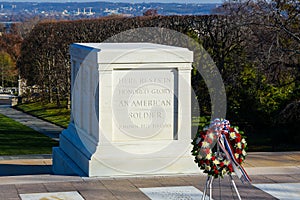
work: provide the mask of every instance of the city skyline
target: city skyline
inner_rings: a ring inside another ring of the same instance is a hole
[[[222,0],[63,0],[65,1],[57,0],[6,0],[2,2],[6,2],[46,2],[57,2],[55,3],[64,2],[82,2],[80,3],[87,2],[112,2],[116,3],[120,2],[129,3],[221,3],[224,1]]]

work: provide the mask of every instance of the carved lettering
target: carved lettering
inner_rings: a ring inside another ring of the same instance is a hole
[[[162,118],[162,113],[160,112],[155,112],[149,111],[147,112],[130,112],[129,115],[130,118],[139,119],[149,119],[158,118]]]
[[[156,78],[150,77],[148,78],[142,78],[140,79],[140,83],[159,83],[163,84],[170,83],[171,81],[171,79],[169,78]]]
[[[177,93],[177,89],[174,83],[176,75],[173,70],[154,70],[148,69],[146,70],[118,70],[114,71],[114,95],[113,99],[114,105],[114,111],[115,125],[120,129],[116,132],[120,138],[124,137],[143,138],[164,139],[173,139],[174,127],[174,109],[177,103],[175,97]],[[120,133],[126,133],[123,135]]]

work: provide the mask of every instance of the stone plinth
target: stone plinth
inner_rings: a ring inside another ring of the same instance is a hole
[[[53,149],[53,170],[55,174],[77,174],[83,176],[111,176],[146,175],[195,173],[199,171],[190,155],[191,147],[191,66],[193,59],[193,54],[189,49],[146,43],[87,43],[85,44],[72,44],[71,51],[72,74],[71,78],[72,100],[71,121],[67,129],[63,131],[60,137],[60,146]]]

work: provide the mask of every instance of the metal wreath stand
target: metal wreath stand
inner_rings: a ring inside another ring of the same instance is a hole
[[[208,175],[205,186],[204,191],[202,197],[202,199],[200,200],[205,200],[206,195],[207,193],[208,188],[209,190],[209,200],[212,200],[212,186],[214,179],[214,177],[209,175]],[[231,182],[233,186],[239,200],[241,200],[241,198],[239,192],[237,188],[234,180],[231,174],[229,176],[231,180]],[[218,142],[216,143],[217,147],[217,155],[219,156],[221,154],[220,149]],[[222,139],[221,142],[223,143]]]

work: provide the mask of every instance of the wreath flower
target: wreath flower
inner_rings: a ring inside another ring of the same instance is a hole
[[[245,171],[241,165],[244,161],[247,155],[246,151],[247,147],[247,143],[243,134],[243,132],[239,131],[237,127],[231,127],[229,121],[225,120],[215,119],[210,125],[197,133],[192,143],[193,147],[192,154],[195,158],[195,162],[197,163],[199,168],[205,173],[216,178],[221,177],[223,178],[226,174],[231,175],[234,171],[242,180],[242,178],[250,182],[250,179]]]

